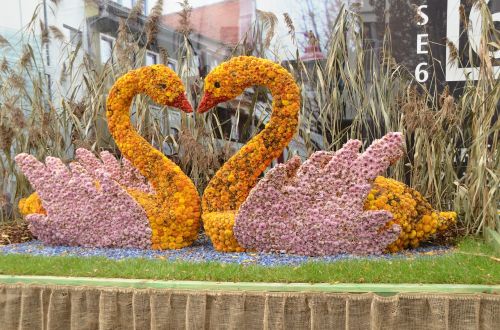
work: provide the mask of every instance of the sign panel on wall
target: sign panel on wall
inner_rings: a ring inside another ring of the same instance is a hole
[[[462,82],[468,79],[478,80],[480,61],[479,55],[482,51],[489,57],[495,77],[500,79],[500,51],[490,46],[484,51],[481,42],[481,35],[486,32],[484,23],[486,19],[482,14],[481,7],[471,0],[443,0],[371,1],[380,25],[387,23],[391,32],[393,55],[398,63],[403,64],[415,77],[417,82],[434,85],[441,89],[444,85],[460,86]],[[487,5],[496,28],[500,22],[500,0],[483,0]],[[382,34],[384,30],[381,25],[377,30]]]

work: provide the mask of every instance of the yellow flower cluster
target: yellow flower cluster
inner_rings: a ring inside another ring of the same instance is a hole
[[[31,214],[46,214],[46,212],[42,205],[41,199],[39,197],[38,193],[35,192],[28,197],[27,198],[23,198],[19,201],[18,205],[20,213],[24,216]]]
[[[245,88],[255,85],[265,86],[269,89],[273,97],[273,107],[270,121],[266,124],[265,129],[253,138],[222,166],[209,183],[204,193],[202,201],[203,209],[203,220],[205,228],[209,227],[208,235],[211,239],[216,249],[220,251],[239,251],[243,250],[234,237],[233,233],[234,215],[255,185],[260,174],[269,166],[273,159],[277,158],[295,134],[298,124],[298,114],[300,106],[300,91],[291,74],[281,66],[269,60],[246,56],[233,58],[215,68],[205,79],[205,99],[213,97],[212,103],[222,102],[233,98],[242,93]]]
[[[215,249],[219,251],[232,252],[242,252],[246,250],[239,245],[234,236],[233,232],[234,222],[236,215],[236,211],[224,211],[222,212],[214,212],[203,214],[203,222],[205,231],[212,241]]]
[[[161,202],[157,196],[138,191],[130,190],[128,192],[141,206],[144,209],[149,220],[152,231],[152,248],[157,250],[176,249],[191,245],[197,239],[199,228],[199,218],[200,216],[198,204],[197,212],[193,212],[193,206],[191,205],[186,207],[186,203],[178,203],[176,208],[170,208],[170,210],[162,206]],[[183,196],[188,196],[188,193]],[[176,194],[182,194],[178,192]],[[195,198],[199,198],[197,195]]]
[[[133,97],[140,92],[146,94],[159,104],[177,107],[187,111],[183,85],[178,76],[166,66],[154,65],[132,71],[120,78],[115,84],[109,94],[107,105],[107,116],[109,129],[122,153],[140,172],[152,185],[156,193],[151,194],[135,191],[128,191],[145,210],[152,230],[152,248],[157,249],[175,249],[189,246],[197,237],[200,225],[200,201],[198,193],[192,181],[183,173],[181,169],[160,152],[154,148],[132,128],[129,116],[129,110]]]
[[[456,212],[438,212],[434,210],[430,204],[420,193],[398,181],[379,176],[375,180],[373,188],[368,195],[364,206],[366,210],[386,210],[392,213],[394,218],[386,224],[388,227],[394,224],[400,225],[402,230],[398,239],[386,248],[391,252],[396,252],[409,247],[418,247],[421,242],[427,239],[438,231],[444,231],[452,224],[456,222]]]

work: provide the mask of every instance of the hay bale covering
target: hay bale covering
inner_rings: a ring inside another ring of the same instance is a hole
[[[500,296],[485,294],[400,294],[389,297],[383,297],[373,294],[322,293],[238,292],[183,291],[177,290],[100,288],[78,286],[18,285],[0,285],[0,328],[4,330],[21,329],[165,329],[423,329],[497,329],[500,324]]]

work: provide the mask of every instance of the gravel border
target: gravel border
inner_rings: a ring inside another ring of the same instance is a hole
[[[0,254],[21,254],[37,256],[61,256],[84,257],[103,257],[115,260],[130,258],[136,258],[153,259],[169,261],[200,262],[215,262],[235,264],[271,266],[288,265],[298,265],[310,262],[332,262],[351,259],[365,260],[382,259],[413,259],[417,257],[430,257],[450,253],[454,248],[445,246],[425,246],[395,254],[388,254],[372,256],[358,256],[342,254],[333,256],[313,257],[282,254],[247,252],[241,253],[226,253],[215,251],[206,237],[202,237],[191,246],[178,250],[168,250],[164,251],[133,249],[109,248],[94,248],[59,246],[48,246],[36,240],[23,243],[0,246]]]

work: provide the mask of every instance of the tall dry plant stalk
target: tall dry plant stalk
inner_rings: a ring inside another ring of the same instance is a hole
[[[467,166],[464,176],[457,182],[458,190],[455,202],[456,208],[460,210],[463,215],[466,228],[469,232],[479,232],[485,227],[494,228],[500,206],[500,124],[499,117],[500,81],[495,79],[493,72],[490,51],[499,51],[499,33],[495,28],[487,4],[483,1],[477,1],[474,5],[479,7],[482,15],[482,23],[481,40],[479,53],[480,67],[479,78],[477,82],[468,81],[463,95],[458,101],[458,106],[466,111],[467,125],[465,134],[466,144]]]
[[[147,46],[154,42],[158,33],[158,24],[163,12],[163,0],[157,0],[150,13],[145,24],[146,39]]]

